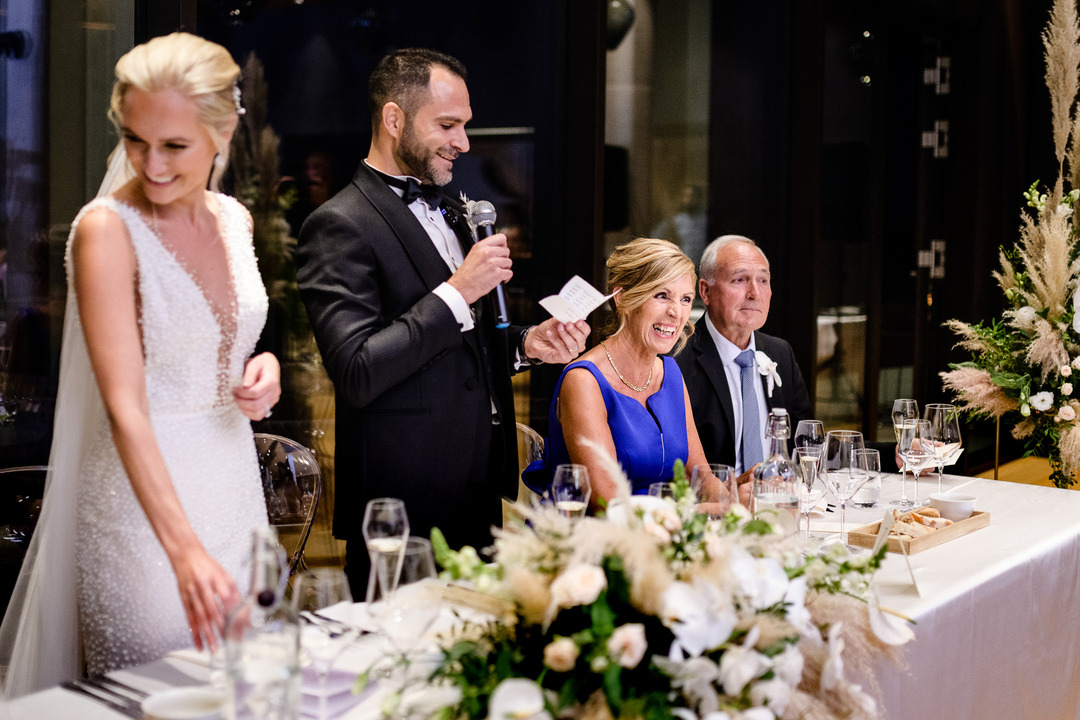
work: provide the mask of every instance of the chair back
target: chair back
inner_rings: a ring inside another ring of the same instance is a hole
[[[0,469],[0,616],[5,611],[24,559],[40,513],[48,466],[24,466]]]
[[[317,461],[309,449],[291,439],[267,433],[255,433],[255,443],[270,524],[278,530],[279,537],[289,556],[289,576],[305,568],[304,550],[311,531],[322,490],[322,476]]]
[[[521,479],[521,472],[534,461],[542,458],[544,450],[544,439],[540,434],[526,424],[516,422],[517,436],[519,476],[518,491],[516,502],[526,505],[531,505],[541,497],[527,487]],[[514,511],[509,501],[504,497],[503,502],[503,526],[505,527],[514,519],[520,520],[520,515]]]

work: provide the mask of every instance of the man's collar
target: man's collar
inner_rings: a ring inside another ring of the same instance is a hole
[[[717,349],[721,359],[724,364],[733,364],[737,356],[744,351],[721,334],[712,322],[707,312],[703,317],[705,321],[706,328]],[[756,350],[755,338],[753,332],[747,349]]]
[[[442,203],[442,194],[439,186],[422,184],[419,179],[409,175],[393,175],[380,171],[369,163],[365,157],[364,162],[378,177],[386,182],[403,200],[408,206],[418,199],[422,199],[432,210],[437,209]]]

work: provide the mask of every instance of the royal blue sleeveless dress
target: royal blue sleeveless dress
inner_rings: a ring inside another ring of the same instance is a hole
[[[651,483],[671,480],[675,459],[687,463],[688,449],[684,385],[680,369],[673,358],[663,355],[664,375],[661,389],[646,400],[647,408],[632,398],[616,391],[594,364],[588,361],[579,361],[566,366],[557,384],[549,412],[549,438],[545,446],[545,457],[525,470],[523,477],[526,484],[536,492],[544,492],[550,483],[555,467],[570,461],[561,425],[557,416],[557,406],[563,380],[569,371],[579,367],[587,369],[597,381],[603,397],[618,461],[629,479],[635,494],[646,494]]]

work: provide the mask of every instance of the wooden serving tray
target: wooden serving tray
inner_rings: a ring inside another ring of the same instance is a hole
[[[990,512],[976,511],[970,517],[946,527],[934,531],[915,539],[902,538],[896,535],[889,535],[887,542],[889,552],[915,554],[960,536],[965,535],[988,525],[990,520]],[[848,538],[851,545],[867,548],[873,548],[882,521],[878,521],[849,531]]]

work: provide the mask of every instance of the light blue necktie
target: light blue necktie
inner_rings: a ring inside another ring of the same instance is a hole
[[[756,375],[754,351],[747,349],[740,353],[734,361],[741,367],[742,423],[742,450],[741,454],[742,464],[742,471],[744,472],[763,459],[757,398],[755,390]]]

